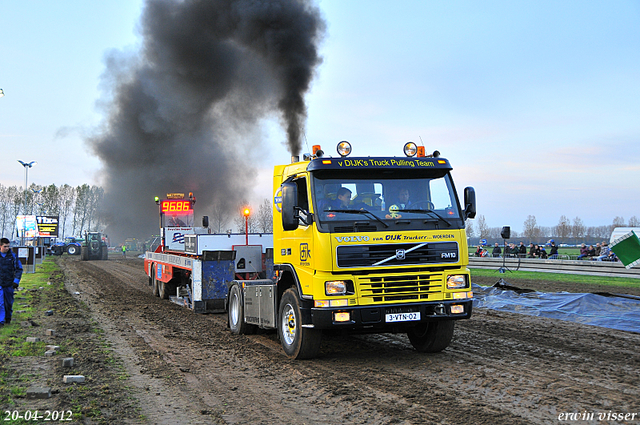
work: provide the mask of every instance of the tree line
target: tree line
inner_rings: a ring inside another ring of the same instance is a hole
[[[530,241],[535,241],[544,240],[550,238],[556,238],[562,241],[580,241],[588,239],[597,239],[608,240],[614,228],[619,227],[640,227],[640,220],[634,215],[626,222],[623,217],[615,217],[611,225],[591,226],[586,226],[580,217],[576,217],[572,220],[562,214],[556,226],[539,226],[534,215],[529,215],[523,224],[523,232],[517,232],[511,230],[511,238],[520,238]],[[482,239],[500,239],[502,227],[488,227],[484,215],[478,215],[475,224],[471,221],[467,221],[467,235],[470,237],[476,237]]]
[[[58,231],[59,237],[83,234],[86,231],[96,231],[103,225],[100,206],[104,197],[104,190],[98,186],[92,186],[85,184],[75,187],[66,184],[59,187],[54,184],[47,186],[40,186],[32,183],[25,192],[24,187],[12,186],[7,186],[0,184],[0,231],[3,236],[12,239],[17,237],[16,226],[16,215],[59,216],[59,226]]]

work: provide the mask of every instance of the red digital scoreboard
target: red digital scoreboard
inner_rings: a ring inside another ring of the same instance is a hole
[[[192,205],[190,200],[175,200],[171,199],[161,201],[160,208],[161,213],[166,214],[189,214],[193,212]]]

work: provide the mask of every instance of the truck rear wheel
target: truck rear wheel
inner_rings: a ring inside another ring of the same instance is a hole
[[[322,334],[320,330],[302,327],[300,303],[297,291],[292,288],[288,288],[284,293],[279,307],[278,324],[278,332],[284,350],[287,356],[296,359],[308,359],[317,356],[320,346]]]
[[[153,264],[151,268],[152,270],[152,292],[155,297],[159,296],[159,292],[157,276],[157,265]]]
[[[234,284],[231,288],[229,295],[228,320],[229,327],[232,333],[237,335],[244,334],[251,334],[255,333],[256,327],[253,325],[247,324],[244,320],[244,308],[240,286],[238,284]]]
[[[163,299],[169,299],[170,291],[171,293],[171,284],[162,281],[158,281],[158,293],[160,298]]]
[[[420,352],[431,353],[440,352],[450,345],[453,335],[455,322],[452,320],[443,320],[445,321],[424,322],[410,329],[407,333],[409,339],[414,348]]]

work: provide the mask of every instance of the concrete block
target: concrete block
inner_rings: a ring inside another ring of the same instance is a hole
[[[64,367],[73,367],[74,365],[74,358],[72,357],[70,358],[62,358],[61,361],[61,366]]]
[[[55,336],[56,331],[53,329],[48,329],[46,330],[45,331],[45,335],[50,336]]]
[[[26,395],[28,399],[46,399],[51,397],[51,388],[47,387],[30,387],[27,391]]]
[[[85,381],[85,377],[82,375],[64,375],[63,380],[64,383],[82,383]]]
[[[44,354],[46,357],[50,357],[55,355],[56,353],[57,352],[53,350],[49,350],[44,353]]]
[[[46,345],[45,348],[47,350],[55,351],[55,352],[59,351],[60,347],[56,345]]]
[[[40,338],[38,337],[26,337],[26,342],[34,343],[36,342],[40,342]]]

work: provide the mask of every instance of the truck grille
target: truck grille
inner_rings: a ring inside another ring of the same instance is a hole
[[[458,245],[456,242],[431,242],[429,243],[356,245],[346,245],[337,247],[337,264],[339,268],[360,267],[369,267],[378,265],[382,267],[405,265],[417,265],[426,264],[459,262]]]
[[[443,287],[442,274],[421,273],[423,274],[401,274],[393,275],[360,277],[356,280],[358,288],[358,292],[361,299],[361,304],[368,304],[386,302],[415,301],[424,301],[429,300],[431,295],[433,299],[437,299],[433,294],[441,294]]]

